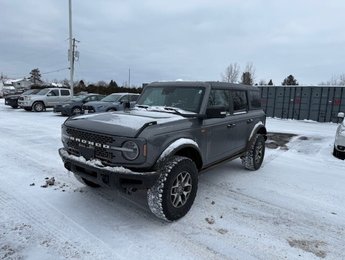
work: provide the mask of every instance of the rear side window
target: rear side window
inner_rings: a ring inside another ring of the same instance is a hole
[[[256,91],[250,91],[250,103],[251,109],[261,109],[261,101],[260,92]]]
[[[69,96],[70,94],[69,90],[61,90],[61,95],[64,96]]]
[[[229,114],[230,112],[230,94],[229,90],[219,89],[212,89],[210,94],[207,107],[209,108],[216,107],[224,107],[227,113]]]
[[[247,98],[246,91],[236,90],[232,90],[231,93],[233,100],[233,112],[235,113],[239,112],[243,112],[247,111],[248,103]]]

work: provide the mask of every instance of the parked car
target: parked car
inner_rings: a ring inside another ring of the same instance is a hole
[[[343,112],[339,112],[341,113],[338,113],[338,118],[340,118],[341,122],[338,127],[336,132],[334,145],[333,154],[336,157],[343,160],[345,159],[345,123],[344,116],[345,114]]]
[[[13,108],[18,108],[18,100],[25,95],[33,95],[37,94],[40,90],[41,89],[30,89],[28,90],[27,90],[21,94],[10,95],[5,97],[5,105],[11,106]]]
[[[139,94],[129,93],[114,93],[105,97],[99,101],[94,101],[85,103],[82,107],[83,113],[105,112],[115,111],[119,111],[123,110],[126,103],[130,103],[130,107],[134,107],[139,96]]]
[[[243,166],[250,170],[258,170],[263,162],[267,132],[265,126],[265,114],[261,107],[260,90],[256,87],[220,82],[156,82],[145,86],[136,106],[132,109],[110,113],[103,113],[71,117],[63,123],[61,137],[63,147],[58,150],[66,168],[73,173],[79,181],[92,187],[102,186],[119,189],[128,193],[141,189],[147,191],[147,199],[150,210],[159,218],[169,221],[174,221],[184,216],[190,209],[197,193],[199,172],[225,161],[241,158]]]
[[[41,112],[45,110],[46,108],[53,107],[60,102],[62,102],[70,99],[71,97],[71,92],[69,89],[63,88],[44,88],[46,89],[41,89],[37,94],[33,95],[25,95],[23,96],[23,100],[18,100],[18,105],[28,111],[32,111],[33,110],[36,112]]]
[[[61,115],[69,116],[79,114],[83,113],[82,112],[82,107],[84,103],[91,101],[98,101],[105,97],[104,95],[96,94],[85,94],[83,95],[79,95],[69,100],[63,102],[54,106],[54,110],[52,110],[56,113],[61,113]]]
[[[2,86],[1,90],[0,91],[0,97],[5,97],[9,95],[12,95],[16,93],[16,89],[12,86]]]

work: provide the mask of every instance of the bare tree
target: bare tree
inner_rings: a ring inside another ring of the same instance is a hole
[[[338,85],[345,86],[345,74],[341,74],[339,77],[339,80]]]
[[[334,86],[340,85],[341,86],[345,86],[345,73],[338,76],[332,75],[332,76],[329,81],[319,83],[319,85]]]
[[[236,63],[232,63],[234,64],[230,64],[225,70],[224,74],[220,75],[222,76],[222,81],[225,82],[234,83],[238,81],[239,74],[240,70],[240,66]]]
[[[246,65],[244,72],[249,72],[253,81],[255,80],[255,74],[256,70],[252,62],[248,62]]]
[[[260,87],[261,86],[263,86],[267,85],[267,82],[263,79],[261,79],[259,82]]]

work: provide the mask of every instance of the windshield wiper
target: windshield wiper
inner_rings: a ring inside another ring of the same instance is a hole
[[[150,107],[147,105],[137,105],[134,107],[142,108],[146,109]]]

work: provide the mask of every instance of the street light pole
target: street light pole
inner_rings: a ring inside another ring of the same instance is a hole
[[[69,0],[69,50],[68,55],[70,63],[70,79],[71,95],[74,96],[73,75],[74,73],[74,53],[72,43],[73,39],[72,38],[72,7],[71,0]]]

